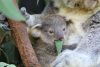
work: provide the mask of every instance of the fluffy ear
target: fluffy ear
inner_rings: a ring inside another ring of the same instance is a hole
[[[72,24],[74,23],[70,20],[67,20],[66,23],[68,25]]]
[[[41,35],[41,31],[37,29],[28,28],[27,26],[27,30],[30,35],[34,37],[40,37]]]
[[[33,37],[41,37],[41,33],[42,23],[39,23],[35,21],[35,24],[34,25],[30,27],[29,32]],[[38,20],[39,20],[39,19],[38,18]]]
[[[37,28],[41,28],[42,26],[42,24],[37,24],[31,27],[33,29]]]
[[[66,25],[69,25],[73,23],[73,22],[65,17],[62,18],[66,21]]]

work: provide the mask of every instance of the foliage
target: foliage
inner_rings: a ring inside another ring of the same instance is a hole
[[[15,5],[14,0],[0,0],[0,12],[1,12],[6,16],[11,19],[19,21],[25,21],[25,19],[21,14],[17,7],[16,8],[16,3]]]
[[[60,54],[62,49],[63,41],[57,40],[56,42],[55,40],[56,49],[58,54]]]

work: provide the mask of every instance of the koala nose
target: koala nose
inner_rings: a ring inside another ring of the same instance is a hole
[[[61,40],[65,38],[63,36],[59,36],[58,39]]]
[[[56,34],[57,41],[58,40],[63,40],[64,38],[64,37],[63,33],[60,32]]]

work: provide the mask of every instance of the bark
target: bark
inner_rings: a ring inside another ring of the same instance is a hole
[[[22,60],[25,66],[26,67],[41,67],[41,66],[38,61],[34,50],[32,47],[31,43],[28,36],[27,30],[24,24],[23,23],[11,20],[9,20],[9,24],[11,29],[12,34],[16,42],[16,45],[18,49]]]

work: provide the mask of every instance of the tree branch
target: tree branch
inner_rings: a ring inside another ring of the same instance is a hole
[[[16,42],[17,47],[18,49],[23,62],[25,65],[25,67],[41,67],[37,59],[34,49],[33,49],[30,41],[28,35],[27,30],[24,24],[23,23],[11,20],[9,20],[9,24],[11,29],[12,34]]]

